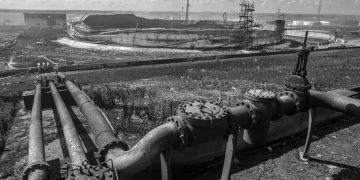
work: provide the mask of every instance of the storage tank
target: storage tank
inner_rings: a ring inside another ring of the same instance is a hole
[[[299,26],[304,25],[304,22],[302,21],[293,21],[293,25],[295,26]]]
[[[325,26],[329,26],[330,24],[330,22],[328,21],[320,21],[321,25]]]
[[[359,26],[359,21],[338,21],[332,20],[334,21],[330,21],[330,26]]]

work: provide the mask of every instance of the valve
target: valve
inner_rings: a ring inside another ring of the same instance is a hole
[[[189,101],[191,102],[186,102],[180,105],[178,108],[177,114],[187,123],[194,126],[201,127],[209,127],[213,128],[213,127],[226,124],[226,120],[227,110],[226,108],[216,103],[201,101],[203,102],[195,101]]]
[[[231,126],[231,132],[228,136],[226,147],[225,159],[222,173],[221,180],[226,180],[230,179],[230,174],[234,157],[234,152],[236,152],[237,140],[239,133],[239,125],[244,131],[244,141],[249,144],[258,145],[262,144],[267,138],[269,129],[270,119],[272,117],[272,113],[276,107],[277,97],[274,92],[261,89],[251,89],[246,92],[245,97],[246,99],[238,105],[246,108],[249,114],[247,120],[240,117],[233,116],[229,116]],[[231,113],[238,114],[235,112],[240,110],[235,108],[235,109],[230,110],[230,115]],[[250,121],[245,123],[240,123],[240,121],[245,121]]]
[[[308,80],[306,76],[307,76],[307,71],[308,57],[310,54],[310,50],[307,46],[308,31],[306,31],[303,47],[298,53],[298,57],[296,66],[293,72],[291,77],[286,81],[285,85],[287,90],[295,92],[299,94],[308,94],[310,89],[311,89],[311,85]]]
[[[238,127],[233,127],[235,123],[229,123],[229,119],[228,112],[227,108],[221,105],[221,98],[217,103],[202,101],[189,101],[182,104],[178,107],[177,112],[177,116],[174,116],[168,119],[174,122],[178,125],[182,142],[181,144],[185,144],[185,146],[192,146],[197,145],[218,139],[222,139],[225,137],[227,138],[226,155],[225,154],[224,169],[221,177],[229,177],[231,167],[234,155],[238,134]],[[161,164],[165,165],[167,163],[165,161]],[[166,173],[166,170],[162,171]]]
[[[312,87],[307,78],[307,68],[308,58],[311,50],[307,46],[308,31],[306,31],[303,47],[298,53],[298,58],[297,62],[296,67],[291,77],[287,80],[285,85],[287,90],[291,92],[290,96],[294,101],[297,108],[295,112],[304,112],[309,110],[308,127],[306,142],[303,149],[299,152],[300,160],[303,161],[308,161],[308,156],[307,154],[309,150],[312,140],[311,136],[313,131],[314,121],[314,112],[315,110],[313,106],[309,91]]]
[[[259,145],[266,141],[268,134],[271,117],[274,115],[271,113],[275,113],[277,97],[274,92],[262,89],[251,89],[246,92],[245,97],[247,99],[242,102],[249,110],[249,114],[252,120],[252,125],[244,130],[244,140],[248,143],[254,145]]]

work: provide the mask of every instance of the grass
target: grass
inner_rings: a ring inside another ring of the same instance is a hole
[[[263,88],[277,92],[282,91],[284,83],[291,73],[297,58],[296,54],[290,55],[274,56],[238,59],[226,61],[213,61],[205,63],[192,63],[180,65],[168,65],[149,67],[139,67],[91,71],[67,74],[68,79],[75,79],[77,83],[84,84],[83,89],[106,113],[117,131],[124,133],[139,134],[139,137],[158,125],[165,122],[166,118],[170,116],[173,111],[171,107],[172,101],[175,106],[181,102],[189,99],[215,101],[220,97],[225,105],[232,106],[241,101],[246,90],[253,88]],[[360,53],[353,50],[340,50],[327,52],[317,52],[312,54],[309,61],[309,78],[315,89],[327,91],[337,88],[354,88],[360,85],[357,79],[360,77]]]
[[[5,142],[7,137],[7,133],[11,125],[16,112],[15,105],[16,107],[16,101],[9,102],[5,101],[1,101],[1,98],[0,100],[0,154],[2,153],[5,148]]]
[[[166,118],[174,114],[175,108],[179,103],[188,100],[198,100],[217,101],[220,96],[225,106],[233,106],[243,99],[243,95],[249,88],[264,88],[278,92],[282,90],[284,82],[290,75],[296,63],[297,54],[269,56],[202,62],[191,62],[184,64],[174,64],[154,66],[131,67],[114,69],[108,69],[89,71],[69,72],[65,74],[68,79],[74,79],[105,113],[121,139],[125,141],[131,146],[146,133],[153,128],[165,122]],[[308,77],[315,89],[326,91],[341,88],[348,88],[360,87],[360,51],[356,50],[335,50],[323,52],[313,52],[310,56],[308,67],[309,73]],[[76,60],[80,60],[89,62],[107,60],[113,60],[118,57],[136,60],[148,54],[123,54],[119,53],[107,54],[94,51],[80,50],[57,46],[51,43],[32,55],[39,55],[45,52],[48,57],[59,57],[67,60],[71,63]],[[21,92],[34,89],[38,74],[27,74],[21,77],[0,80],[0,95],[5,98],[17,98],[21,96]],[[4,142],[15,112],[15,104],[11,102],[0,102],[0,115],[1,144],[0,148],[4,148]],[[31,44],[34,40],[24,38],[23,44]],[[172,53],[166,56],[173,56]]]
[[[239,102],[247,89],[254,88],[264,88],[278,92],[282,90],[284,82],[290,76],[298,58],[296,54],[283,55],[268,56],[203,62],[191,62],[183,64],[174,64],[154,66],[129,67],[125,68],[74,72],[65,73],[68,79],[74,79],[78,84],[82,84],[90,97],[105,111],[117,131],[125,133],[142,135],[154,127],[164,122],[171,113],[170,105],[185,101],[189,99],[215,101],[221,96],[225,105],[232,106]],[[314,52],[310,55],[308,65],[309,79],[315,89],[326,91],[339,88],[352,88],[360,86],[359,82],[360,72],[360,52],[356,49],[351,50],[335,50],[323,52]],[[18,97],[22,91],[34,89],[34,83],[38,75],[34,74],[0,81],[0,93],[7,97]]]
[[[101,107],[105,110],[117,130],[125,130],[130,133],[145,132],[160,123],[164,122],[171,112],[169,108],[171,102],[179,102],[191,99],[204,99],[210,101],[216,101],[220,96],[226,105],[233,106],[240,100],[247,89],[254,88],[264,88],[278,92],[282,90],[284,82],[290,75],[296,63],[297,54],[269,56],[203,62],[193,62],[182,64],[134,67],[90,71],[72,72],[66,73],[67,79],[74,79],[77,83],[88,87],[87,93]],[[338,88],[354,88],[359,86],[360,69],[360,51],[356,50],[337,50],[322,52],[314,52],[310,55],[308,65],[309,79],[315,89],[326,91]],[[19,97],[22,91],[33,90],[37,75],[35,74],[0,81],[0,93],[6,97]]]

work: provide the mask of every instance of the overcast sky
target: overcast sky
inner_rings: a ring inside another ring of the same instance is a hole
[[[186,5],[186,0],[0,0],[0,8],[13,9],[37,9],[41,10],[45,9],[50,10],[62,10],[66,9],[81,10],[113,10],[136,11],[181,11],[182,7]],[[299,13],[316,14],[318,6],[320,0],[254,0],[256,9],[256,12],[276,12],[279,7],[284,13]],[[225,12],[225,11],[238,10],[238,2],[241,0],[190,0],[191,5],[190,10],[194,12],[208,11]],[[322,14],[349,14],[360,15],[360,0],[323,0]]]

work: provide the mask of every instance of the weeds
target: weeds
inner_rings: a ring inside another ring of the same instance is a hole
[[[6,141],[7,133],[12,123],[14,116],[15,118],[16,111],[15,107],[17,103],[15,102],[17,101],[9,102],[8,102],[0,100],[0,155],[3,150],[4,150]]]
[[[165,122],[166,118],[170,116],[175,111],[176,105],[171,108],[171,104],[177,104],[170,100],[161,98],[156,90],[143,87],[139,87],[131,88],[132,87],[118,85],[113,87],[108,86],[104,87],[96,87],[92,85],[83,91],[94,101],[94,103],[104,110],[114,127],[116,131],[119,131],[131,133],[145,133],[156,126]]]

